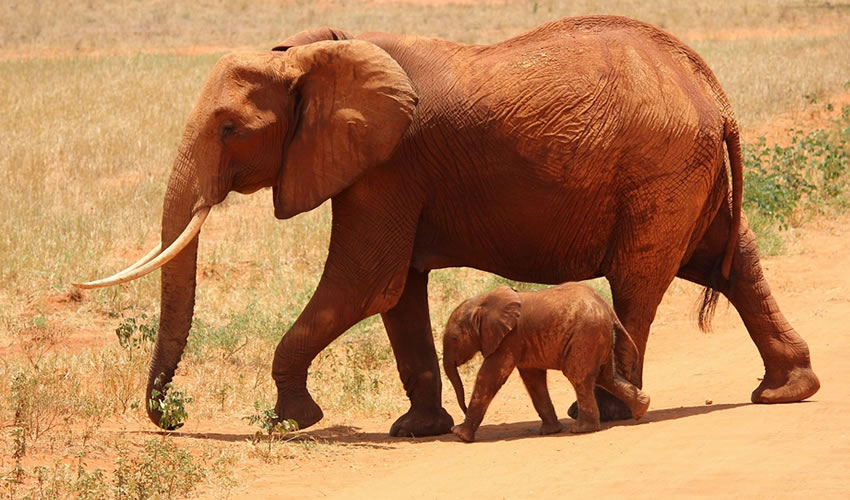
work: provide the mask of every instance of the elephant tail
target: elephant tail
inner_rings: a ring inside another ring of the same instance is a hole
[[[619,320],[614,317],[614,346],[615,370],[629,380],[639,365],[640,354],[632,338]]]
[[[725,253],[721,267],[721,272],[725,280],[730,280],[732,259],[737,245],[741,220],[743,185],[743,164],[738,126],[734,118],[730,117],[726,120],[724,128],[724,139],[726,143],[729,158],[731,173],[732,205],[732,219]]]
[[[728,282],[727,288],[729,298],[733,294],[735,281],[731,266],[737,244],[741,222],[743,185],[743,164],[738,127],[734,117],[728,117],[724,126],[724,137],[728,153],[731,173],[732,205],[732,218],[725,253],[722,260],[715,264],[708,278],[708,283],[704,290],[701,304],[698,315],[698,324],[701,331],[706,332],[711,331],[711,320],[715,312],[720,294],[719,290],[718,273]]]

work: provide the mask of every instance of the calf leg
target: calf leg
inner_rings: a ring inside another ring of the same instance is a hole
[[[519,372],[522,380],[530,396],[535,409],[542,420],[540,431],[542,435],[557,433],[562,430],[562,426],[558,419],[548,391],[546,375],[546,371],[541,369],[520,368]]]

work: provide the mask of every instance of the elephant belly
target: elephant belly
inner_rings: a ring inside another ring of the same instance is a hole
[[[454,210],[445,210],[423,216],[418,230],[411,266],[421,271],[449,267],[470,267],[500,275],[513,280],[549,284],[593,278],[603,274],[604,264],[614,227],[614,214],[591,205],[575,201],[582,197],[571,193],[519,188],[499,190],[492,195],[492,202],[480,201],[470,206],[459,199]],[[444,203],[442,207],[452,207],[451,203]],[[532,199],[535,203],[526,203],[525,199]]]

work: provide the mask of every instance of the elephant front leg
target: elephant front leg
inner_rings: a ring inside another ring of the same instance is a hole
[[[277,415],[283,418],[294,418],[302,428],[313,424],[322,417],[321,411],[306,390],[307,369],[314,358],[337,337],[362,319],[397,308],[401,314],[394,320],[392,330],[400,334],[407,329],[408,314],[417,319],[409,320],[414,334],[402,341],[411,357],[423,359],[436,380],[430,393],[436,392],[439,407],[439,374],[429,325],[424,275],[419,277],[419,282],[406,283],[419,212],[416,203],[411,197],[387,190],[397,170],[387,169],[368,175],[332,199],[333,220],[330,244],[322,278],[313,297],[290,330],[285,334],[276,351],[273,366],[273,375],[278,391]],[[450,419],[441,425],[446,431],[451,424]],[[416,293],[407,294],[405,286]]]
[[[411,405],[409,411],[397,419],[390,429],[390,435],[400,437],[418,437],[445,434],[449,432],[454,422],[441,403],[441,382],[439,365],[434,345],[429,314],[427,292],[427,274],[410,269],[402,296],[393,308],[381,315],[395,356],[400,377]]]
[[[465,442],[472,442],[476,432],[482,421],[488,407],[496,393],[504,384],[516,365],[512,355],[506,352],[496,352],[485,359],[477,375],[472,396],[464,422],[451,428],[452,433]]]
[[[306,381],[308,368],[314,358],[335,339],[352,326],[365,317],[363,310],[353,305],[358,302],[350,300],[351,296],[342,289],[321,282],[316,292],[304,310],[290,329],[283,337],[277,347],[273,361],[272,375],[277,387],[278,396],[275,412],[280,419],[294,419],[302,429],[313,425],[323,418],[323,412],[306,389]]]
[[[540,434],[544,435],[557,433],[562,430],[562,425],[558,419],[548,391],[546,375],[546,370],[540,369],[520,368],[519,372],[522,380],[531,398],[535,408],[542,421],[540,429]]]

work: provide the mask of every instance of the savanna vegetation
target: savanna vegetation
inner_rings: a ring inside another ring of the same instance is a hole
[[[228,47],[267,47],[297,30],[329,24],[355,33],[380,30],[449,38],[468,43],[490,43],[554,18],[587,13],[617,13],[661,26],[691,44],[713,67],[739,115],[745,142],[745,209],[765,254],[782,253],[784,238],[814,215],[847,211],[850,145],[850,88],[850,8],[836,4],[794,0],[713,2],[571,1],[546,0],[469,3],[305,1],[85,2],[32,1],[0,5],[0,179],[0,404],[0,494],[9,498],[172,498],[204,493],[220,497],[240,488],[244,471],[268,463],[305,459],[339,445],[300,434],[289,422],[271,426],[274,389],[270,375],[271,351],[314,291],[324,262],[330,227],[329,204],[285,222],[274,219],[270,193],[232,195],[212,212],[201,240],[196,315],[187,350],[163,410],[186,427],[170,434],[156,432],[147,421],[142,400],[152,340],[156,333],[159,281],[156,274],[118,287],[83,294],[71,288],[71,281],[98,277],[124,267],[158,241],[161,199],[183,123],[212,65]],[[408,406],[379,317],[359,323],[319,356],[312,366],[308,386],[329,417],[340,419],[393,418]],[[429,293],[435,339],[456,302],[505,280],[466,268],[432,272]],[[761,138],[776,116],[799,111],[816,120]],[[226,428],[228,439],[190,439]]]

